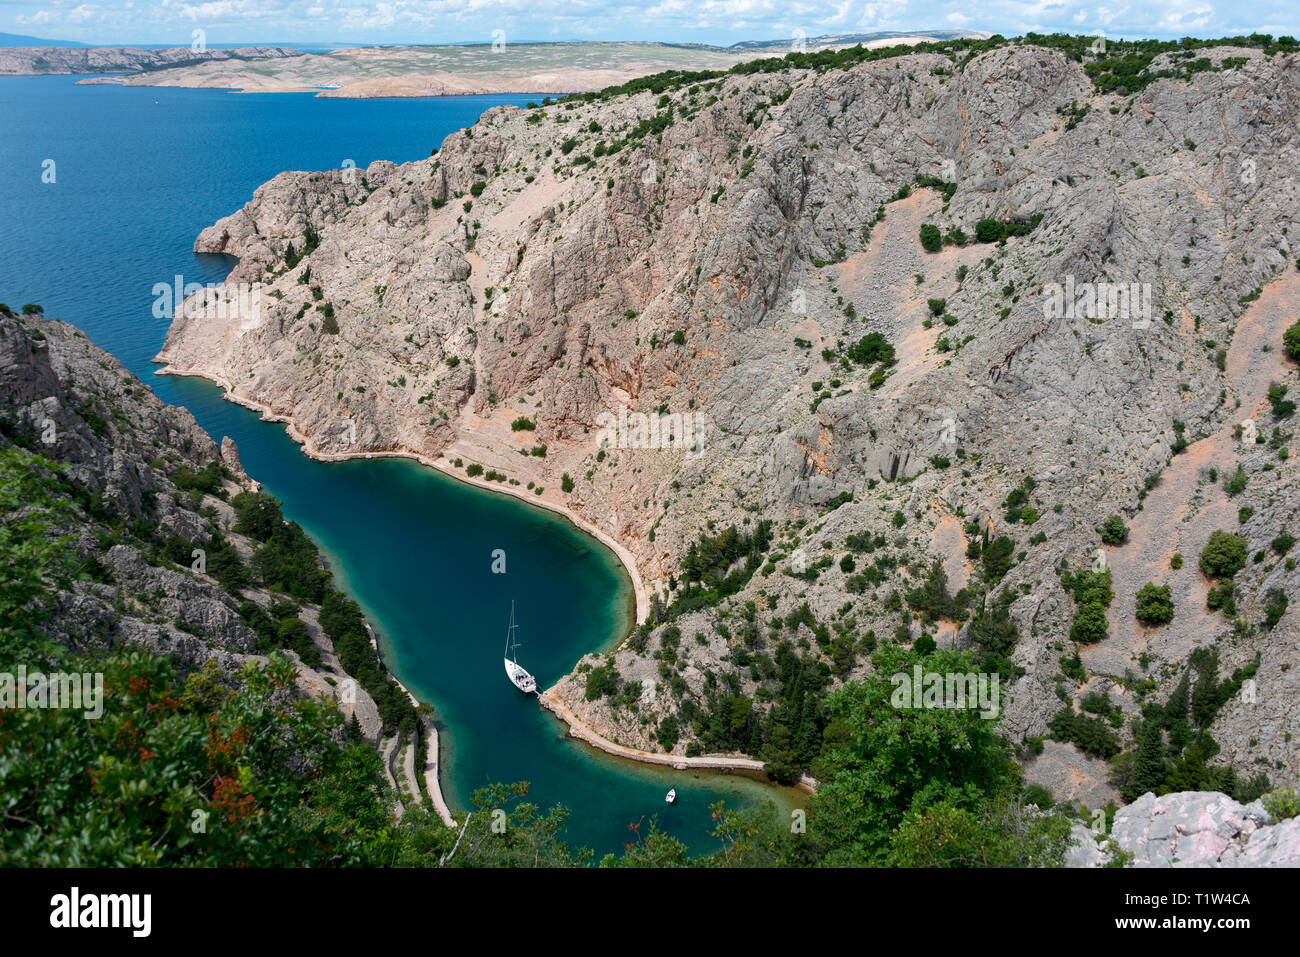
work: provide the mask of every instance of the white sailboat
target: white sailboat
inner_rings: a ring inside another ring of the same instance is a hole
[[[517,644],[515,637],[515,630],[517,626],[515,622],[514,602],[512,601],[510,620],[508,628],[504,665],[506,673],[509,679],[520,691],[531,694],[536,692],[536,682],[533,676],[515,661]]]

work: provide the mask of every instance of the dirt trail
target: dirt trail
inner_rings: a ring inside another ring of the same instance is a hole
[[[398,796],[394,808],[395,819],[400,821],[405,814],[405,806],[401,798],[402,791],[393,773],[394,758],[400,739],[400,735],[394,735],[385,742],[381,750],[383,769],[386,782]]]
[[[421,802],[421,796],[416,776],[416,753],[417,749],[414,742],[404,747],[403,756],[403,783],[406,789],[406,793],[410,796],[414,804],[418,806]]]
[[[1238,527],[1237,506],[1225,493],[1222,482],[1236,469],[1240,457],[1234,427],[1248,417],[1258,421],[1266,411],[1268,384],[1284,377],[1281,338],[1300,297],[1300,273],[1290,271],[1272,282],[1238,320],[1227,357],[1226,372],[1229,405],[1238,397],[1241,404],[1217,432],[1192,444],[1166,467],[1131,524],[1129,538],[1123,546],[1106,549],[1115,596],[1108,613],[1108,638],[1079,652],[1088,672],[1122,676],[1144,652],[1164,660],[1182,659],[1228,626],[1227,618],[1204,607],[1208,583],[1197,567],[1199,554],[1214,529],[1234,530]],[[1156,628],[1143,627],[1135,618],[1136,591],[1148,581],[1171,585],[1176,612],[1172,624]],[[1183,568],[1172,571],[1169,561],[1176,552],[1183,556]],[[1207,472],[1217,467],[1220,481],[1210,484]]]

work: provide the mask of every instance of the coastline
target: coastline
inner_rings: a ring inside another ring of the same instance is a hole
[[[601,542],[617,557],[632,585],[635,601],[634,628],[648,618],[650,606],[649,593],[630,551],[613,537],[586,519],[559,503],[546,501],[509,487],[457,473],[450,466],[420,453],[404,449],[343,453],[324,453],[312,447],[310,437],[299,431],[291,416],[278,413],[265,404],[234,393],[229,381],[208,372],[184,369],[168,363],[155,371],[155,375],[170,375],[203,379],[216,385],[223,390],[223,399],[260,413],[262,421],[285,424],[288,436],[301,447],[304,454],[315,461],[338,462],[361,459],[403,458],[418,462],[458,481],[485,490],[514,497],[519,500],[562,516],[578,529]]]
[[[762,774],[766,763],[754,758],[732,755],[714,755],[684,756],[661,752],[649,752],[631,748],[609,741],[583,722],[559,700],[553,687],[538,695],[540,706],[551,712],[567,726],[569,736],[613,756],[643,763],[672,767],[676,770],[703,769],[744,771]],[[805,773],[794,786],[808,794],[816,794],[816,780]]]
[[[260,413],[262,421],[285,424],[287,434],[310,459],[323,462],[338,462],[359,459],[404,458],[416,461],[454,479],[488,491],[509,495],[562,516],[577,528],[600,541],[618,558],[632,584],[635,598],[634,627],[644,622],[649,615],[649,594],[630,553],[623,545],[585,519],[557,503],[538,500],[513,489],[458,474],[445,464],[409,450],[345,453],[322,453],[311,446],[310,437],[298,430],[291,416],[277,413],[264,403],[235,394],[229,381],[210,373],[183,369],[167,362],[154,374],[200,378],[222,388],[223,399]],[[671,767],[677,770],[697,769],[732,770],[763,775],[764,762],[755,758],[721,755],[691,757],[637,750],[609,741],[584,723],[558,699],[554,686],[538,694],[539,705],[552,713],[566,725],[569,736],[612,756],[640,763]],[[436,729],[429,720],[426,725],[430,733],[426,780],[436,809],[445,822],[454,827],[439,781],[438,740]],[[794,786],[808,794],[816,794],[816,780],[805,773]],[[394,679],[418,707],[419,702],[394,675]],[[377,645],[372,629],[371,641]]]
[[[419,710],[421,703],[405,685],[389,670],[388,675],[407,696],[417,710],[427,741],[424,771],[427,789],[437,814],[448,827],[455,828],[456,824],[449,807],[442,792],[440,782],[440,753],[439,734],[435,723],[431,715],[421,714]],[[382,662],[384,658],[373,628],[367,620],[365,626],[372,646]]]
[[[298,430],[291,416],[278,413],[265,404],[234,393],[230,381],[209,372],[184,369],[166,362],[154,374],[199,378],[218,386],[225,400],[259,413],[262,421],[284,424],[288,435],[310,459],[323,462],[338,462],[356,459],[404,458],[416,461],[454,479],[484,490],[510,496],[560,515],[581,531],[597,539],[617,557],[633,587],[635,609],[632,628],[645,621],[649,613],[649,594],[630,552],[610,535],[558,503],[542,501],[516,490],[456,473],[448,466],[421,454],[406,450],[346,453],[322,453],[311,446],[310,437]],[[638,751],[607,740],[588,727],[553,696],[554,686],[538,695],[540,705],[553,713],[566,725],[570,736],[612,756],[635,762],[684,769],[734,770],[761,775],[764,763],[754,758],[719,756],[684,757],[670,754]],[[450,823],[451,814],[440,786],[437,731],[430,720],[425,726],[430,730],[426,781],[436,809],[445,822]],[[806,775],[797,786],[808,793],[815,793],[815,782]],[[394,674],[394,679],[418,707],[419,702]],[[372,629],[371,641],[377,643]]]

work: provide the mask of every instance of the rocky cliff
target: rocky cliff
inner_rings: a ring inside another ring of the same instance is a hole
[[[1030,779],[1093,807],[1119,797],[1106,760],[1131,745],[1143,707],[1174,697],[1197,648],[1198,718],[1214,765],[1288,784],[1297,780],[1296,612],[1280,599],[1300,584],[1288,547],[1300,498],[1284,387],[1296,392],[1296,367],[1281,346],[1300,291],[1296,260],[1300,57],[1286,50],[1212,46],[1149,57],[1142,82],[1105,82],[1088,57],[1032,43],[992,43],[657,80],[526,110],[496,107],[421,162],[348,171],[283,173],[197,239],[195,250],[239,257],[229,283],[263,283],[260,310],[219,319],[196,307],[174,320],[159,362],[224,384],[233,398],[290,420],[311,455],[403,453],[568,510],[621,543],[656,598],[647,626],[609,656],[585,659],[557,690],[580,718],[622,744],[687,752],[768,749],[790,652],[813,664],[827,686],[869,670],[868,651],[887,640],[973,648],[1008,681],[1001,707],[1007,733],[1024,744]],[[1209,575],[1198,558],[1217,529],[1244,539],[1239,567]],[[1140,588],[1168,586],[1173,620],[1137,620]],[[733,736],[715,719],[731,701],[742,710]],[[1088,592],[1088,571],[1106,579],[1101,597]]]
[[[16,316],[0,307],[0,447],[16,445],[32,451],[57,470],[68,504],[59,533],[66,536],[81,571],[58,589],[58,605],[41,624],[43,633],[76,652],[134,646],[173,657],[187,670],[202,669],[211,660],[230,682],[249,660],[264,661],[272,649],[291,658],[297,666],[299,691],[340,701],[345,713],[355,714],[364,735],[377,742],[381,729],[380,713],[370,695],[345,673],[320,622],[320,607],[250,582],[232,588],[225,572],[248,565],[262,543],[237,530],[232,497],[259,487],[243,472],[234,443],[227,437],[219,448],[185,409],[167,406],[115,360],[72,326],[33,315]],[[295,640],[288,646],[266,637],[268,622]]]

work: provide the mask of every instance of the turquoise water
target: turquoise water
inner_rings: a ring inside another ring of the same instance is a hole
[[[521,661],[548,687],[583,655],[621,637],[627,625],[630,585],[610,552],[560,517],[501,494],[476,489],[405,460],[377,460],[324,464],[304,458],[281,426],[260,422],[255,413],[221,400],[218,388],[199,380],[156,377],[150,361],[162,344],[167,320],[152,317],[153,285],[181,273],[187,281],[218,282],[233,265],[228,258],[190,253],[197,232],[250,199],[253,189],[282,170],[336,168],[349,158],[361,168],[376,159],[416,160],[493,104],[527,102],[526,96],[366,100],[319,99],[303,94],[238,95],[221,92],[75,85],[70,77],[0,78],[0,171],[0,302],[42,304],[48,316],[71,320],[170,403],[186,406],[213,437],[231,436],[239,445],[244,466],[321,545],[344,588],[360,602],[378,630],[388,665],[417,696],[435,705],[444,736],[444,790],[453,805],[464,807],[473,789],[492,781],[530,780],[537,804],[563,803],[573,811],[567,838],[602,852],[616,849],[629,838],[628,825],[658,814],[660,825],[702,852],[709,849],[709,803],[724,798],[733,807],[792,796],[739,776],[678,772],[611,759],[563,737],[563,725],[506,682],[501,660],[511,599],[517,604]],[[494,549],[506,550],[506,575],[490,571]],[[40,181],[45,159],[55,160],[55,183]],[[662,795],[676,786],[678,805],[667,809]]]

